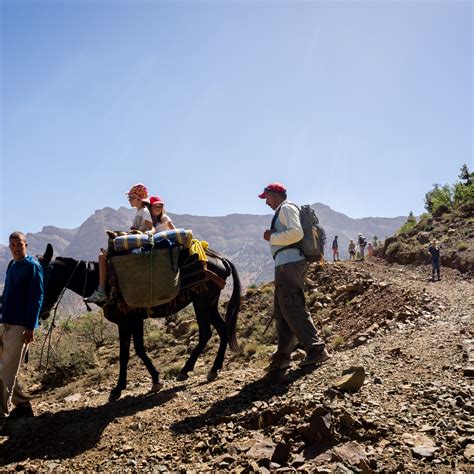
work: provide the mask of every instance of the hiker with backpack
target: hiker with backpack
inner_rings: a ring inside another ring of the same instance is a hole
[[[308,226],[305,234],[300,217],[300,209],[293,203],[287,199],[286,189],[281,183],[272,183],[265,187],[259,198],[266,200],[266,204],[275,211],[270,230],[265,230],[263,238],[270,243],[271,252],[275,262],[275,274],[274,317],[276,321],[278,345],[270,363],[266,369],[267,373],[287,369],[290,365],[290,359],[296,340],[303,346],[307,355],[300,363],[301,367],[316,365],[325,361],[330,358],[323,341],[318,338],[312,319],[305,307],[304,279],[307,268],[307,263],[304,251],[306,244],[317,241],[311,233],[316,231],[313,226]]]
[[[358,236],[358,243],[360,255],[360,260],[364,261],[364,255],[365,247],[367,243],[366,238],[361,234],[363,233],[359,233]]]

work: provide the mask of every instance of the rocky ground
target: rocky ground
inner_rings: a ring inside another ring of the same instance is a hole
[[[113,385],[117,362],[115,345],[100,348],[94,374],[87,374],[64,387],[46,390],[38,388],[34,402],[36,417],[10,423],[0,442],[0,461],[5,470],[47,471],[51,470],[192,471],[227,470],[235,471],[378,472],[469,472],[474,463],[474,432],[472,392],[467,344],[472,336],[472,316],[474,308],[473,281],[454,270],[446,269],[440,282],[428,282],[430,268],[390,265],[378,260],[364,262],[341,262],[311,269],[308,281],[308,305],[319,331],[332,349],[333,359],[312,370],[298,369],[297,361],[304,355],[296,350],[291,370],[267,377],[262,368],[269,353],[250,347],[264,340],[262,334],[253,334],[251,327],[270,315],[272,296],[271,286],[249,290],[243,300],[243,309],[239,324],[244,356],[228,354],[225,367],[217,381],[207,383],[205,377],[209,359],[217,349],[214,343],[196,370],[195,376],[184,382],[166,380],[162,392],[147,394],[150,384],[141,365],[132,357],[129,387],[119,402],[107,403],[108,392]],[[174,346],[152,355],[158,365],[163,368],[181,341]]]

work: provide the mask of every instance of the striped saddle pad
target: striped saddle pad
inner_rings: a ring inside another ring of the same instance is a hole
[[[186,248],[190,245],[193,238],[192,231],[180,228],[161,232],[151,235],[138,233],[124,235],[116,237],[113,241],[114,250],[118,253],[124,252],[143,247],[147,248],[152,246],[152,245],[159,248],[167,241],[180,245]]]

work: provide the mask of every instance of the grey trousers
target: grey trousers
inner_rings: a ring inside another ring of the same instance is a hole
[[[274,353],[273,358],[289,358],[297,340],[304,348],[307,353],[315,350],[319,351],[324,349],[325,345],[317,336],[316,329],[310,315],[305,307],[305,297],[303,288],[305,275],[307,268],[306,260],[289,263],[275,267],[275,276],[274,315],[276,322],[278,342],[277,351]]]
[[[25,328],[17,325],[4,324],[0,324],[0,387],[1,405],[0,418],[7,417],[12,408],[12,404],[17,406],[29,402],[29,397],[23,392],[22,388],[18,382],[18,374],[28,346],[23,343]]]

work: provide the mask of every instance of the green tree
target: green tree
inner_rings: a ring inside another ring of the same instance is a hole
[[[461,183],[467,186],[472,184],[474,179],[474,173],[469,171],[469,170],[466,164],[464,164],[461,168],[460,170],[459,179],[465,183]]]
[[[474,201],[474,173],[470,172],[466,164],[464,164],[461,168],[459,176],[460,182],[455,183],[454,188],[454,201],[455,207],[471,201]]]
[[[413,213],[414,212],[410,211],[406,221],[400,228],[398,231],[398,234],[407,233],[408,233],[416,226],[417,222],[416,218]]]
[[[451,186],[447,184],[443,186],[439,184],[434,184],[432,190],[428,191],[425,195],[425,209],[433,215],[440,215],[451,210],[453,206],[453,190]]]

